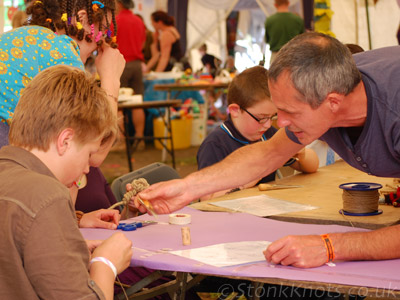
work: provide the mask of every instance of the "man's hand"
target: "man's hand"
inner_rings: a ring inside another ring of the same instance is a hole
[[[322,266],[327,260],[327,251],[321,237],[317,235],[308,235],[306,236],[287,236],[272,243],[264,252],[265,257],[268,262],[284,265],[290,265],[301,268],[308,268]]]
[[[140,197],[144,202],[148,201],[152,206],[155,212],[161,214],[168,214],[181,208],[188,204],[192,200],[192,196],[190,194],[190,190],[187,186],[184,180],[180,179],[171,180],[154,184],[149,187],[141,192],[135,197],[131,199],[130,205],[137,207],[140,212],[145,213],[147,208],[140,204],[136,197]],[[131,188],[130,185],[127,185],[128,192]]]

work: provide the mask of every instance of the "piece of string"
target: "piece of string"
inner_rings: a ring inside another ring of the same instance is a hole
[[[378,190],[359,191],[349,190],[343,190],[343,196],[342,194],[343,204],[343,211],[350,213],[355,213],[359,214],[376,212],[378,210],[379,200],[379,194]]]
[[[122,284],[118,276],[116,276],[116,280],[118,285],[120,286],[122,290],[126,300],[129,300],[129,298],[127,294],[126,293],[124,286],[124,284]]]
[[[118,202],[110,206],[108,209],[113,209],[119,206],[127,206],[131,200],[132,197],[135,196],[142,191],[149,187],[149,184],[145,178],[140,178],[138,179],[134,179],[131,184],[132,186],[132,190],[125,193],[121,201]]]
[[[349,218],[346,218],[348,217],[344,214],[344,210],[342,210],[344,209],[340,210],[340,214],[342,215],[344,219],[350,223],[351,227],[355,228],[353,227],[355,227]]]

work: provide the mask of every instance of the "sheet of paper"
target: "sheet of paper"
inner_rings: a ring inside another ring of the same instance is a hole
[[[236,211],[243,212],[263,217],[268,216],[276,215],[293,212],[310,210],[318,208],[314,206],[300,204],[288,201],[281,200],[270,197],[266,195],[260,195],[258,196],[248,197],[222,201],[216,202],[210,202],[210,204],[217,206],[227,208]]]
[[[265,258],[263,252],[271,242],[265,241],[243,241],[241,242],[236,242],[219,244],[203,247],[191,249],[174,251],[170,252],[169,253],[195,260],[207,264],[220,267],[232,266],[265,261]]]

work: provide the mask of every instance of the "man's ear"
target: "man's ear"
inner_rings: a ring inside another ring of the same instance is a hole
[[[240,111],[240,106],[237,104],[233,103],[233,104],[228,105],[228,110],[232,117],[237,117],[239,115]]]
[[[327,104],[332,113],[337,113],[339,110],[343,100],[345,96],[343,94],[333,93],[329,93],[327,97]]]
[[[71,146],[72,140],[74,136],[74,130],[70,128],[66,128],[59,134],[56,143],[57,151],[60,156],[64,155]]]

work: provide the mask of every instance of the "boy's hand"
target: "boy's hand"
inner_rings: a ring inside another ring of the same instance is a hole
[[[80,228],[97,228],[112,229],[116,229],[118,225],[120,219],[120,215],[118,210],[99,209],[99,210],[84,214],[81,219],[79,225]]]
[[[132,242],[128,239],[125,236],[122,232],[117,232],[107,239],[100,244],[93,252],[92,257],[96,257],[100,256],[106,258],[112,262],[116,268],[118,274],[120,273],[128,267],[133,253],[132,248]]]
[[[90,253],[91,253],[99,246],[100,246],[103,241],[104,240],[85,240]]]

